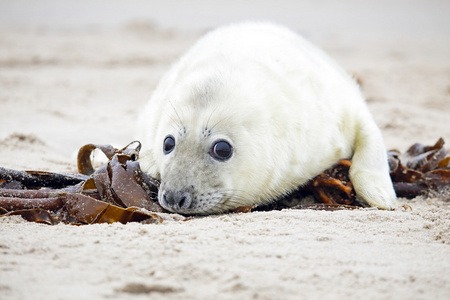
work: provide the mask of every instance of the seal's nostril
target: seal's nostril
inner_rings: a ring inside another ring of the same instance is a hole
[[[175,206],[173,205],[177,202],[176,201],[175,193],[170,191],[163,191],[162,195],[162,199],[164,204],[170,207]]]
[[[189,208],[192,202],[192,198],[190,193],[186,192],[180,192],[180,194],[178,202],[179,207],[183,209]]]
[[[185,202],[186,198],[184,197],[182,197],[179,202],[179,206],[182,207],[183,207],[186,201]]]

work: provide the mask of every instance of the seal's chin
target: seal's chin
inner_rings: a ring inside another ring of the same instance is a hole
[[[175,207],[168,205],[163,201],[159,201],[160,205],[165,209],[171,212],[176,213],[183,215],[204,215],[202,216],[211,215],[224,213],[228,211],[229,211],[229,209],[225,209],[220,205],[216,205],[209,207],[201,206],[203,207],[189,207],[185,208],[179,207]]]
[[[159,204],[166,210],[184,215],[207,215],[223,213],[233,208],[227,205],[227,200],[222,194],[217,192],[196,196],[195,194],[188,191],[172,191],[163,189],[159,191],[158,200]]]

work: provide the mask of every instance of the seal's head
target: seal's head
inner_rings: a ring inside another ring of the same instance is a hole
[[[253,74],[239,71],[239,76],[234,76],[233,71],[217,66],[201,71],[198,69],[188,77],[179,80],[163,95],[155,94],[143,115],[146,132],[143,136],[143,145],[151,148],[142,153],[140,161],[142,168],[161,182],[158,198],[161,205],[170,211],[186,214],[205,214],[220,213],[240,206],[253,205],[267,202],[289,191],[298,184],[287,180],[282,176],[297,165],[286,153],[293,150],[288,137],[291,130],[283,118],[287,108],[280,103],[270,109],[263,103],[278,94],[276,83],[265,83],[263,93],[260,88],[263,83],[258,80],[246,80]]]

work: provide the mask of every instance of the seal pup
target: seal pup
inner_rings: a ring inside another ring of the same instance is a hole
[[[163,76],[141,116],[139,137],[144,147],[140,161],[143,170],[161,182],[157,201],[167,210],[183,214],[211,214],[224,212],[240,206],[266,204],[294,190],[337,162],[340,158],[351,158],[350,178],[358,195],[370,205],[383,209],[393,209],[396,205],[396,197],[389,174],[386,152],[382,136],[371,115],[356,82],[322,51],[286,28],[268,23],[240,23],[220,28],[206,34]]]

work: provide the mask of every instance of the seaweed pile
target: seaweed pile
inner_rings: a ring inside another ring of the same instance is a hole
[[[152,196],[156,195],[159,184],[140,170],[137,160],[141,146],[140,142],[133,142],[122,149],[116,149],[109,145],[99,145],[89,144],[82,147],[78,154],[78,167],[80,175],[27,171],[22,171],[0,168],[0,213],[4,213],[4,216],[13,215],[21,215],[25,220],[53,225],[62,222],[72,224],[86,224],[119,222],[123,223],[144,221],[160,223],[163,219],[156,213],[164,211]],[[95,148],[101,150],[109,160],[106,164],[94,171],[90,157]]]

